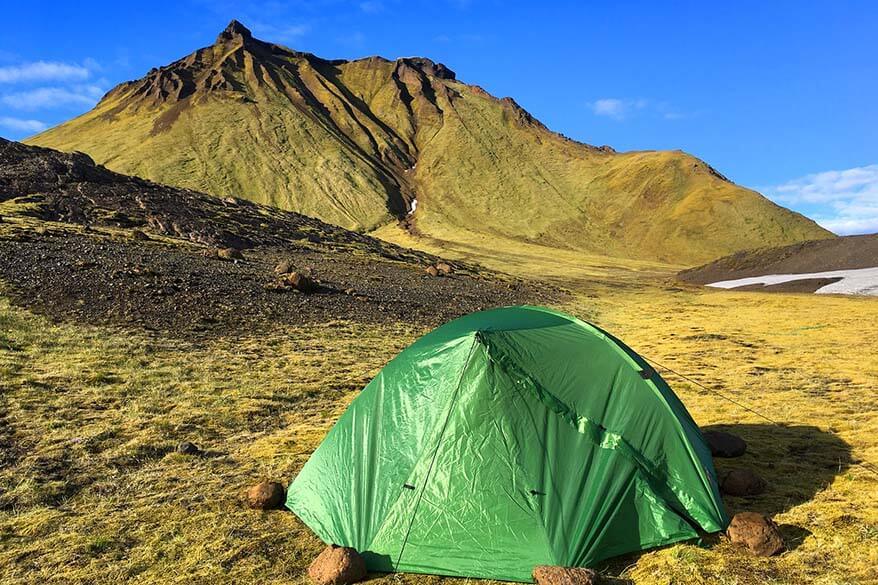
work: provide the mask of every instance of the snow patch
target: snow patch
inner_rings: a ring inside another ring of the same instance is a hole
[[[417,198],[413,198],[410,209],[407,214],[407,215],[411,215],[416,211],[417,205]]]
[[[729,289],[756,284],[771,285],[800,280],[823,278],[841,278],[842,280],[822,287],[815,292],[819,294],[844,294],[878,296],[878,267],[869,268],[794,274],[773,274],[715,282],[705,285],[711,287]]]

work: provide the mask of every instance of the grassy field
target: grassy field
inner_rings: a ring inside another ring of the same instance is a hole
[[[241,505],[241,490],[263,477],[289,481],[360,388],[391,358],[424,331],[413,325],[380,326],[341,322],[282,329],[250,338],[190,342],[155,338],[136,332],[51,323],[0,300],[0,583],[111,583],[128,579],[140,583],[304,583],[303,570],[323,546],[290,512],[252,512]],[[574,290],[573,299],[561,308],[606,327],[645,355],[751,407],[783,425],[776,426],[672,374],[666,377],[701,426],[722,426],[744,437],[751,448],[743,458],[717,461],[719,473],[737,466],[752,466],[770,482],[768,492],[752,499],[726,498],[730,511],[757,510],[776,516],[791,550],[775,559],[753,558],[717,536],[702,543],[685,543],[617,560],[602,569],[620,583],[878,583],[878,476],[860,462],[878,462],[878,303],[875,299],[707,291],[673,284],[668,266],[585,257],[518,243],[488,256],[483,242],[464,239],[449,255],[477,257],[489,266],[520,274],[543,275]],[[459,581],[412,575],[374,576],[374,580],[418,584]],[[207,452],[201,458],[174,453],[175,444],[190,439]],[[385,237],[404,241],[402,233]]]

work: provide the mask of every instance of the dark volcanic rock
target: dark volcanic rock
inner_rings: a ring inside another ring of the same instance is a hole
[[[176,450],[179,453],[187,455],[197,455],[201,453],[201,450],[193,443],[188,441],[184,441],[177,445]]]
[[[130,325],[186,337],[254,331],[274,326],[342,319],[369,322],[401,321],[434,325],[480,308],[561,298],[559,291],[531,282],[524,283],[456,262],[454,279],[423,279],[423,266],[440,264],[441,258],[397,246],[304,216],[234,199],[223,199],[120,175],[95,165],[87,155],[62,153],[0,139],[0,201],[5,201],[4,215],[28,216],[29,221],[5,222],[0,241],[0,278],[13,302],[57,319]],[[300,273],[307,279],[290,281],[288,273],[278,275],[278,283],[266,285],[266,274],[290,258],[309,270]],[[278,294],[271,290],[276,284],[281,291],[301,290],[312,294]],[[233,259],[246,257],[246,262],[221,262],[220,255]],[[56,223],[34,225],[33,218]],[[318,283],[310,274],[311,267],[320,277]],[[357,295],[342,293],[351,288]]]
[[[308,575],[316,585],[345,585],[357,582],[364,579],[367,574],[365,562],[358,552],[352,548],[330,545],[325,548],[312,563],[308,570]]]
[[[740,512],[733,517],[727,531],[729,537],[732,543],[744,545],[757,556],[771,556],[782,552],[785,547],[782,537],[776,524],[769,518],[754,512]]]
[[[746,452],[747,446],[745,441],[737,436],[727,432],[711,430],[702,433],[709,446],[714,457],[723,457],[727,458],[738,457],[742,455]]]

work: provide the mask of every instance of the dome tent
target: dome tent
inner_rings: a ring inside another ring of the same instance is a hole
[[[669,387],[643,359],[611,335],[574,317],[539,307],[508,307],[470,314],[449,323],[422,337],[389,363],[354,400],[289,487],[287,504],[324,542],[353,547],[363,555],[370,570],[412,572],[530,582],[535,565],[590,566],[606,558],[723,530],[728,523],[719,493],[710,452],[693,420]]]

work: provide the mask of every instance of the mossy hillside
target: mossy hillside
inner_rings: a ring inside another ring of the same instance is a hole
[[[464,84],[424,59],[330,61],[239,35],[222,36],[214,45],[111,91],[93,111],[34,137],[30,143],[66,150],[82,150],[111,169],[222,196],[233,194],[300,212],[349,228],[371,230],[403,217],[416,197],[419,205],[413,219],[419,233],[475,231],[594,253],[692,265],[742,249],[831,236],[814,223],[724,179],[703,162],[680,151],[616,153],[572,141],[550,131],[509,99],[497,99],[476,86]]]

